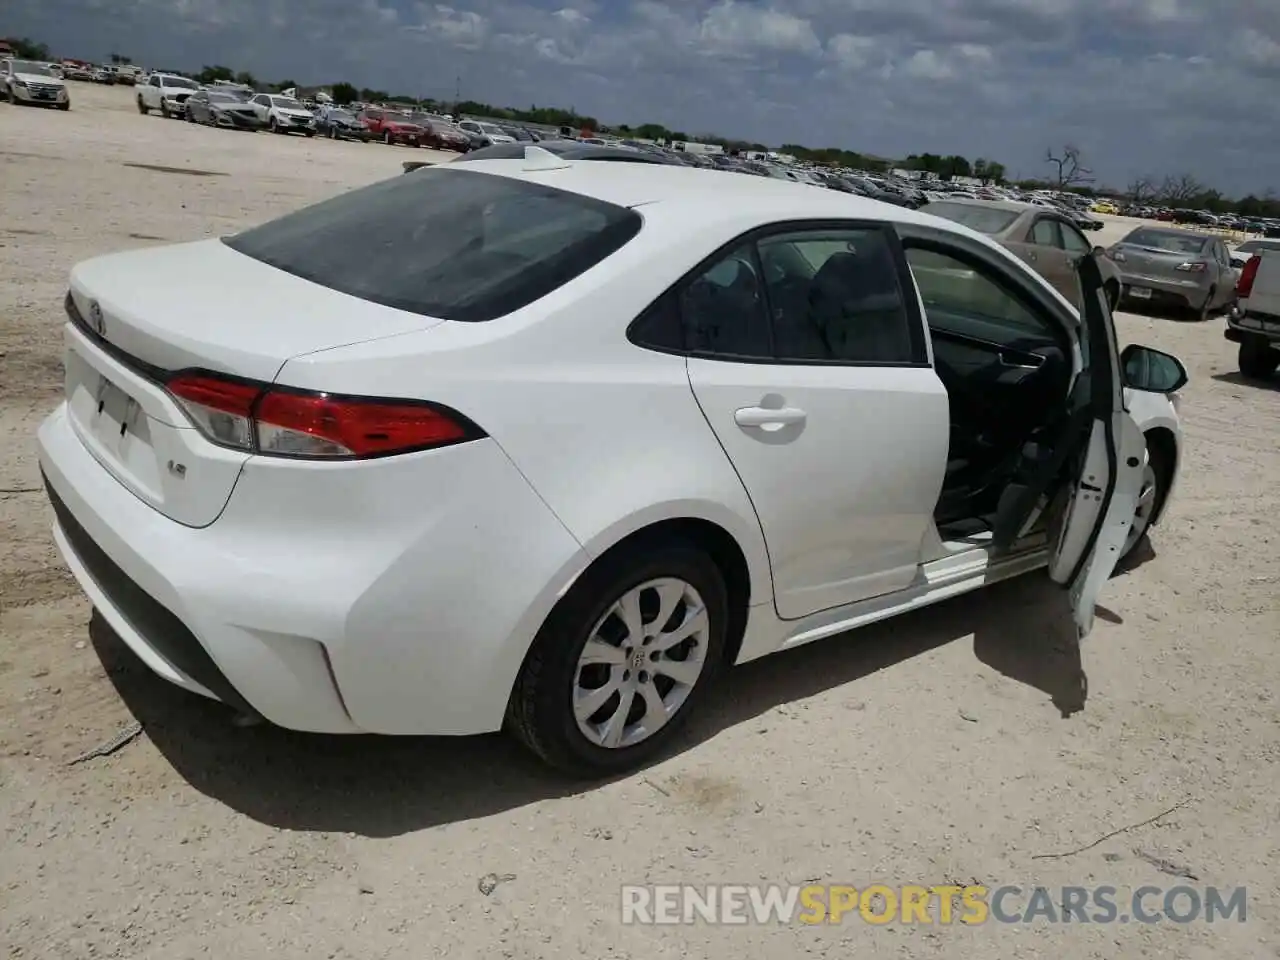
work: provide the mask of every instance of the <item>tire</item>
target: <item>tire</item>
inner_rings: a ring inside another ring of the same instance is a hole
[[[1266,379],[1273,375],[1280,366],[1280,350],[1261,340],[1251,339],[1240,344],[1238,354],[1238,362],[1240,373],[1247,377],[1255,379]]]
[[[684,541],[667,539],[609,555],[587,571],[554,608],[534,640],[512,692],[506,721],[509,730],[545,763],[565,775],[582,778],[595,778],[639,767],[664,748],[679,731],[711,687],[722,665],[729,600],[722,572],[705,552]],[[685,655],[683,660],[644,650],[651,643],[660,644],[662,634],[644,634],[638,644],[613,609],[621,599],[636,595],[642,627],[655,628],[659,585],[668,594],[683,594],[670,620],[691,614],[699,597],[705,616],[696,636],[670,647]],[[639,683],[663,698],[676,698],[674,712],[658,730],[645,734],[638,722],[647,714]],[[605,689],[612,689],[594,714],[579,721],[574,708],[575,692]],[[610,662],[580,663],[585,646],[594,637],[609,639]],[[611,717],[624,735],[639,736],[636,742],[611,747],[595,741]],[[659,666],[650,673],[642,667],[661,662],[691,664],[694,656],[700,666],[680,670],[692,677],[689,683],[679,683]],[[597,731],[593,740],[584,732],[583,726]],[[631,712],[622,714],[624,702]]]
[[[67,102],[56,104],[57,109],[61,111],[66,112],[70,110],[70,104],[71,103]]]
[[[160,113],[162,118],[169,119],[171,114],[166,104],[161,100],[160,108]]]
[[[18,101],[12,87],[7,87],[6,91],[8,103],[13,106],[18,106]]]
[[[271,133],[278,134],[281,132],[278,124],[274,117],[270,117],[268,123],[268,128]]]
[[[336,128],[330,126],[327,131],[327,135],[329,139],[333,140],[337,140]]]
[[[314,136],[314,131],[310,130],[304,131],[304,136],[309,139]]]
[[[1113,313],[1118,309],[1120,301],[1120,291],[1119,284],[1115,281],[1107,281],[1104,285],[1104,290],[1109,308]]]
[[[140,93],[136,98],[137,106],[140,114],[145,116],[149,114],[149,109],[144,102]]]
[[[1208,321],[1212,315],[1211,307],[1216,293],[1216,287],[1211,287],[1202,306],[1197,310],[1193,308],[1192,315],[1194,321],[1203,323]]]
[[[383,141],[387,146],[393,145],[393,137],[390,131],[384,131]]]
[[[1148,444],[1143,479],[1138,505],[1131,528],[1116,563],[1122,564],[1139,545],[1148,539],[1152,518],[1158,514],[1167,495],[1172,478],[1173,464],[1167,463],[1161,448]]]

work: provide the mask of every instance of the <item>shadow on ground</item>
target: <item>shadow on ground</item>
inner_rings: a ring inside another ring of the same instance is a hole
[[[1247,377],[1237,371],[1211,375],[1212,379],[1223,383],[1247,388],[1276,391],[1280,389],[1280,373],[1275,373],[1265,379]]]
[[[96,614],[90,625],[90,637],[114,685],[155,746],[193,787],[262,823],[295,830],[342,831],[380,838],[497,813],[547,798],[589,791],[596,784],[569,782],[545,770],[510,739],[499,735],[463,738],[342,737],[299,734],[266,725],[240,728],[225,707],[166,684],[143,666]],[[976,659],[1000,673],[1043,692],[1065,718],[1083,708],[1087,689],[1066,594],[1043,577],[1032,574],[901,617],[732,669],[671,752],[678,753],[776,707],[866,678],[923,653],[973,634]]]

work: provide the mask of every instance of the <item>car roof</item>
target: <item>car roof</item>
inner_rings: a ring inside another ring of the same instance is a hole
[[[559,157],[561,166],[541,166],[526,159],[474,160],[462,164],[465,168],[558,188],[626,207],[669,205],[683,220],[702,224],[750,219],[762,224],[791,220],[840,219],[918,224],[973,238],[989,246],[998,247],[991,239],[952,221],[869,198],[787,180],[749,176],[729,171],[654,163],[577,162]]]

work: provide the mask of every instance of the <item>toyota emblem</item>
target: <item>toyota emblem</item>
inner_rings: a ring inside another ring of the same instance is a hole
[[[105,338],[105,322],[102,309],[97,301],[92,301],[89,308],[89,320],[92,330],[99,336]]]

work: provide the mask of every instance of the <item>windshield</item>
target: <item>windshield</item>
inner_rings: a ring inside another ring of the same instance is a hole
[[[458,169],[430,168],[351,191],[223,240],[232,249],[281,270],[336,291],[399,310],[456,321],[486,321],[505,315],[549,294],[612,255],[640,231],[642,220],[633,210],[536,183]]]
[[[478,125],[483,133],[491,135],[506,135],[504,130],[493,124],[482,123]]]
[[[171,76],[167,76],[162,79],[162,84],[167,87],[190,89],[194,90],[199,89],[199,85],[192,81],[182,77]]]
[[[1146,229],[1137,229],[1125,238],[1122,243],[1146,247],[1181,254],[1196,254],[1202,252],[1208,242],[1207,237]]]
[[[338,119],[342,120],[355,121],[355,117],[350,111],[342,109],[335,109],[337,108],[329,110],[329,117],[333,119]]]
[[[11,61],[13,73],[20,73],[52,77],[53,75],[46,64],[31,61],[19,60]]]
[[[305,109],[301,103],[297,100],[292,98],[279,96],[272,96],[271,101],[273,106],[290,109],[295,109],[300,110]]]
[[[1020,212],[994,207],[955,203],[941,201],[924,205],[920,211],[943,217],[985,234],[997,234],[1011,226],[1020,216]]]

